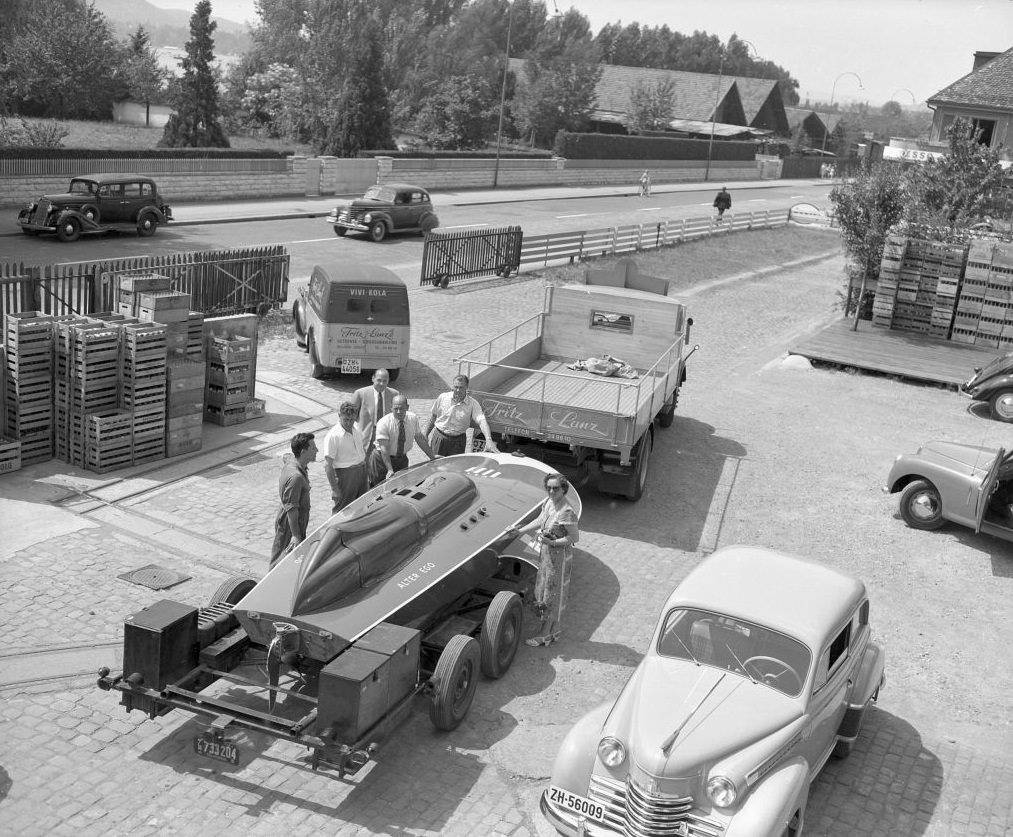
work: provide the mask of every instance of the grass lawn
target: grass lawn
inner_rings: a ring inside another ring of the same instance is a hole
[[[29,123],[46,122],[55,122],[69,132],[62,142],[64,148],[101,149],[151,149],[156,147],[163,135],[163,128],[148,128],[120,123],[72,120],[45,120],[25,119]],[[266,149],[287,150],[299,154],[313,154],[310,146],[289,141],[245,136],[229,136],[231,147],[238,149]]]

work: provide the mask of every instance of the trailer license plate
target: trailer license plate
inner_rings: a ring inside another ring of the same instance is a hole
[[[340,370],[342,374],[361,374],[361,360],[357,358],[353,359],[342,358]]]
[[[193,741],[196,754],[203,757],[238,765],[239,761],[239,748],[234,742],[227,740],[213,740],[200,736],[195,736]]]
[[[580,815],[584,816],[599,822],[603,822],[605,813],[603,805],[553,785],[549,789],[549,800]]]

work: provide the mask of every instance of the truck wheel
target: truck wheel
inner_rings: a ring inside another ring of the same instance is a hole
[[[307,348],[305,316],[302,300],[296,299],[293,304],[292,315],[297,345],[305,349]]]
[[[310,331],[307,336],[307,341],[309,356],[311,366],[310,375],[315,379],[319,379],[325,376],[326,368],[320,362],[317,351],[314,334]]]
[[[386,224],[382,221],[374,221],[370,227],[369,234],[372,241],[379,243],[385,238],[387,231]]]
[[[666,401],[657,417],[659,426],[663,428],[668,428],[673,424],[676,408],[678,389],[673,394],[670,402]]]
[[[220,585],[210,599],[208,606],[224,603],[235,605],[256,586],[256,581],[248,577],[236,575],[228,578]]]
[[[335,234],[339,237],[344,237],[348,231],[347,228],[339,225],[334,225],[333,227]]]
[[[80,211],[81,215],[83,216],[91,222],[96,224],[99,223],[100,217],[99,208],[91,204],[85,204]]]
[[[485,615],[479,640],[482,673],[489,678],[498,679],[510,668],[518,649],[522,632],[523,616],[523,609],[520,597],[515,593],[508,591],[500,591],[494,597]]]
[[[80,237],[81,231],[81,226],[79,221],[74,218],[68,218],[59,222],[56,230],[58,239],[63,242],[74,242]]]
[[[651,432],[649,428],[636,447],[636,463],[631,490],[625,494],[630,501],[636,502],[641,499],[646,485],[649,468],[649,464],[653,443]]]
[[[155,234],[159,223],[158,218],[151,212],[145,212],[138,218],[136,227],[138,235],[144,237],[149,237]]]
[[[430,712],[431,721],[436,729],[447,731],[455,729],[466,716],[474,697],[480,665],[480,652],[478,642],[469,636],[459,634],[452,637],[440,655],[433,677],[435,683]]]

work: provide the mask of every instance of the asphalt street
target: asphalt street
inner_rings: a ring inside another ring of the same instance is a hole
[[[1013,640],[1013,551],[1003,544],[957,531],[917,532],[905,528],[880,488],[893,456],[933,437],[983,442],[1003,431],[969,412],[955,393],[881,378],[817,370],[784,357],[790,342],[833,319],[843,264],[838,252],[824,259],[700,286],[686,295],[698,343],[673,427],[658,433],[646,495],[635,505],[587,492],[564,637],[549,648],[522,648],[511,671],[499,681],[482,681],[468,719],[453,733],[434,732],[422,702],[360,775],[349,781],[310,771],[304,749],[257,734],[244,735],[238,767],[199,760],[191,745],[202,724],[177,712],[154,720],[121,710],[115,697],[93,686],[98,665],[117,666],[123,617],[164,597],[199,605],[228,575],[266,571],[280,464],[293,432],[327,430],[334,422],[337,402],[363,381],[311,379],[304,356],[286,338],[271,338],[259,348],[257,394],[267,400],[267,416],[235,427],[206,426],[202,453],[99,476],[54,460],[0,477],[0,620],[6,640],[0,654],[0,832],[15,835],[549,835],[536,807],[559,742],[578,715],[615,696],[644,651],[664,598],[702,557],[724,544],[751,543],[801,554],[862,576],[870,588],[873,632],[886,647],[888,682],[849,760],[831,762],[810,788],[807,835],[1006,835],[1013,830],[1013,730],[1008,650]],[[539,309],[544,281],[534,274],[413,296],[413,361],[396,384],[421,414],[452,377],[460,351]],[[119,576],[149,564],[185,577],[163,592],[128,582]],[[326,481],[319,463],[310,467],[314,503],[311,528],[326,517]]]

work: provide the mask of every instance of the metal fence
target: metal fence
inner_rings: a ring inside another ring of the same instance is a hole
[[[282,245],[222,251],[195,252],[40,266],[17,264],[0,264],[0,322],[6,313],[37,311],[54,315],[82,315],[118,309],[120,277],[142,273],[157,273],[169,277],[173,290],[191,294],[191,310],[217,315],[260,311],[283,304],[287,300],[290,256]]]
[[[523,233],[519,225],[503,228],[466,230],[449,233],[434,232],[426,236],[421,269],[420,285],[429,284],[446,288],[452,279],[489,275],[506,276],[518,269],[521,252]]]

